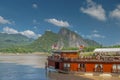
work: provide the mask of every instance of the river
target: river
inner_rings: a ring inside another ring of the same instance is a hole
[[[46,56],[40,55],[35,55],[31,54],[33,55],[0,55],[0,80],[48,80],[48,78],[46,74],[46,72],[44,68],[44,64],[46,60]]]
[[[119,80],[120,78],[114,77],[116,78],[106,77],[108,78],[104,77],[91,77],[81,76],[77,75],[77,76],[73,74],[66,74],[51,72],[47,72],[45,69],[45,64],[47,57],[46,55],[42,55],[30,54],[26,54],[22,55],[0,55],[0,80]]]

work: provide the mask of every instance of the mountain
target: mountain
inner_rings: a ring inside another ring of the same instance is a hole
[[[30,45],[32,49],[34,49],[36,51],[47,51],[51,50],[51,46],[54,44],[55,44],[60,48],[66,48],[77,47],[81,45],[88,46],[100,46],[100,44],[92,40],[82,38],[81,36],[74,32],[66,28],[61,28],[59,32],[57,33],[55,33],[51,31],[47,31],[40,37],[36,40]]]
[[[88,39],[84,39],[85,42],[90,46],[101,47],[102,45],[97,42],[93,40]]]
[[[6,48],[14,46],[18,46],[30,44],[33,40],[34,39],[27,38],[27,37],[20,34],[10,34],[4,33],[0,33],[0,48]]]
[[[52,44],[57,43],[59,39],[59,35],[55,33],[54,33],[51,31],[46,31],[45,34],[44,34],[36,40],[29,46],[33,49],[35,50],[33,51],[47,51],[51,48]]]
[[[81,36],[74,32],[66,28],[61,28],[59,32],[58,33],[61,37],[62,40],[66,40],[67,41],[67,45],[64,46],[68,47],[66,46],[72,47],[76,47],[81,45],[88,46],[88,45]],[[63,43],[64,43],[64,42],[63,41]]]

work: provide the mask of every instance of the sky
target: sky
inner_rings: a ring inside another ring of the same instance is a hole
[[[91,39],[96,41],[104,45],[113,45],[120,44],[120,0],[0,0],[0,31],[1,33],[16,34],[21,34],[26,36],[30,38],[34,38],[35,39],[43,35],[45,31],[49,30],[57,33],[60,29],[60,28],[65,27],[75,32],[85,38]]]

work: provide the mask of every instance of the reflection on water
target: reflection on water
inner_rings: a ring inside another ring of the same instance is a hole
[[[16,56],[18,55],[10,56],[11,55],[6,56],[2,55],[1,57],[0,55],[0,80],[48,80],[47,75],[46,77],[46,72],[44,68],[44,64],[46,60],[46,56],[36,55],[22,55]]]
[[[44,69],[40,68],[34,68],[30,66],[22,65],[17,65],[14,63],[0,63],[0,80],[48,80],[46,76],[46,73]]]

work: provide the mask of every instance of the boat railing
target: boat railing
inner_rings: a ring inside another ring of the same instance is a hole
[[[64,69],[62,70],[66,71],[70,71],[70,67],[64,67]]]
[[[48,59],[58,61],[84,61],[82,62],[88,61],[93,62],[91,61],[96,61],[103,62],[101,61],[108,62],[120,62],[120,57],[114,57],[102,56],[102,57],[98,59],[94,56],[80,57],[75,58],[65,57],[60,57],[48,56]]]
[[[120,73],[120,69],[112,69],[112,73]]]
[[[83,67],[79,67],[78,70],[79,71],[85,72],[86,70],[87,69]]]
[[[103,68],[94,68],[94,72],[103,72]]]

